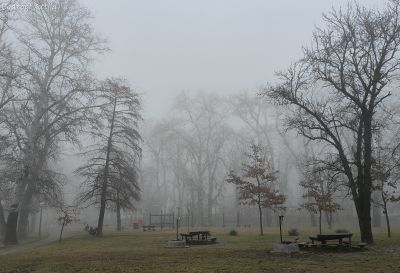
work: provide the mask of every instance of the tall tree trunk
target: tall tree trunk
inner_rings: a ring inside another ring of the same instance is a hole
[[[358,216],[359,220],[361,238],[362,242],[373,243],[373,238],[371,220],[371,204],[372,182],[371,170],[372,168],[372,119],[374,110],[372,106],[374,104],[374,100],[371,98],[370,104],[370,110],[365,114],[364,125],[364,152],[363,156],[364,160],[363,172],[363,181],[356,181],[361,182],[362,188],[358,188],[359,195],[357,200],[359,204]]]
[[[29,219],[29,206],[25,205],[25,203],[23,202],[20,208],[18,223],[17,231],[19,240],[20,239],[25,239],[28,237]]]
[[[6,223],[5,218],[4,211],[0,198],[0,242],[3,242],[4,240],[6,228]]]
[[[263,222],[262,217],[262,209],[260,205],[258,205],[259,213],[259,217],[260,231],[260,235],[263,236],[263,225],[262,220]]]
[[[61,242],[63,233],[63,231],[65,224],[65,219],[62,224],[62,225],[59,238],[59,242]]]
[[[121,231],[121,209],[120,205],[119,194],[117,193],[116,209],[117,219],[117,231]]]
[[[27,211],[24,207],[24,201],[26,194],[29,182],[28,178],[30,173],[30,168],[26,163],[24,168],[23,175],[17,184],[13,201],[12,210],[14,212],[13,215],[21,218],[20,213],[21,210]],[[14,222],[14,218],[11,218],[12,222],[9,222],[10,213],[7,219],[7,228],[5,241],[6,240],[10,241],[7,243],[17,243],[17,235],[19,232],[19,225],[27,225],[27,219],[28,215],[26,214],[23,215],[22,220],[18,221],[18,218]],[[29,161],[28,155],[25,161]],[[15,240],[13,239],[15,235]]]
[[[359,195],[359,200],[354,200],[355,205],[359,223],[359,227],[360,231],[361,239],[362,242],[371,243],[373,243],[373,239],[371,221],[371,203],[370,196],[369,192],[365,193],[361,191]]]
[[[20,204],[19,209],[18,230],[17,228],[18,238],[20,239],[24,239],[28,237],[29,225],[29,216],[31,208],[32,195],[32,191],[30,185],[29,187],[29,184],[24,193],[23,199],[21,203]]]
[[[103,181],[101,189],[100,208],[99,217],[98,219],[97,236],[100,237],[103,235],[103,228],[104,218],[106,206],[106,198],[108,185],[109,167],[110,161],[110,157],[112,142],[113,132],[114,128],[114,124],[116,109],[117,102],[117,98],[115,95],[114,101],[112,117],[110,127],[110,131],[107,143],[106,162],[105,161],[104,176]]]
[[[101,188],[102,194],[101,192],[100,209],[99,214],[97,231],[96,235],[100,238],[103,234],[103,227],[104,219],[106,204],[106,196],[107,186],[107,182],[103,182],[102,189]]]
[[[16,244],[18,243],[17,236],[17,232],[18,212],[18,204],[15,204],[11,206],[11,210],[8,215],[6,225],[6,229],[4,241],[5,244]]]
[[[387,231],[387,236],[390,237],[391,237],[391,232],[389,218],[388,214],[386,198],[385,198],[383,190],[381,192],[382,198],[384,209],[384,213],[386,221]]]
[[[385,215],[387,230],[387,235],[390,239],[391,235],[391,232],[389,218],[388,213],[385,209]]]

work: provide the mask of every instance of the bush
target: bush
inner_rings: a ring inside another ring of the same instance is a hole
[[[335,233],[349,233],[349,231],[345,229],[337,229],[336,228]]]
[[[238,232],[234,229],[230,230],[230,232],[228,234],[231,236],[237,236],[238,234]]]
[[[293,229],[288,230],[288,235],[291,236],[299,236],[299,233],[296,228],[291,228]]]

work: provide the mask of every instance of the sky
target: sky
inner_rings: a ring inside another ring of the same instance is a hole
[[[168,111],[174,98],[182,91],[193,92],[199,91],[214,92],[224,95],[245,91],[256,92],[258,87],[273,81],[275,71],[282,70],[301,56],[303,46],[310,43],[315,26],[322,26],[322,12],[327,12],[333,7],[337,8],[345,6],[348,0],[128,0],[81,0],[82,5],[88,7],[94,16],[94,25],[97,32],[103,37],[108,39],[111,52],[102,56],[94,63],[94,68],[99,77],[125,77],[138,92],[143,93],[144,103],[144,118],[162,118]],[[381,6],[387,1],[379,0],[364,0],[359,2],[368,6]]]

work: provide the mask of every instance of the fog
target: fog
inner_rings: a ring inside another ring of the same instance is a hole
[[[360,3],[365,9],[356,9],[347,0],[223,1],[189,1],[70,0],[57,3],[56,8],[43,13],[32,10],[2,10],[0,77],[1,92],[0,111],[1,137],[0,238],[15,244],[17,233],[22,239],[41,230],[45,233],[58,233],[59,227],[71,224],[75,229],[94,228],[94,235],[102,236],[102,230],[131,230],[145,225],[173,229],[177,219],[184,227],[241,227],[250,228],[277,227],[281,215],[286,217],[285,224],[292,227],[321,226],[333,232],[334,228],[359,228],[362,242],[372,242],[372,227],[383,227],[386,220],[396,227],[400,225],[397,183],[399,176],[398,134],[399,130],[397,89],[399,68],[397,43],[385,36],[396,23],[390,9],[387,17],[375,12],[376,21],[368,21],[367,10],[382,9],[388,5],[379,0],[370,0]],[[41,222],[43,210],[47,220]],[[331,17],[322,16],[332,10]]]
[[[82,2],[94,13],[96,30],[109,39],[111,52],[97,60],[95,66],[100,76],[121,75],[127,78],[133,86],[145,93],[144,115],[149,118],[162,117],[170,109],[173,98],[183,90],[195,92],[200,90],[220,94],[231,94],[245,90],[253,92],[260,86],[274,79],[274,72],[285,68],[301,56],[302,47],[310,43],[314,27],[322,24],[321,12],[327,12],[333,7],[338,8],[346,6],[347,0],[321,1],[316,0],[298,1],[293,0],[275,1],[252,0],[244,2],[239,0],[231,1],[182,1],[137,1],[121,0],[114,2],[105,0],[93,1],[87,0]],[[378,0],[365,0],[362,5],[373,6],[383,3]]]

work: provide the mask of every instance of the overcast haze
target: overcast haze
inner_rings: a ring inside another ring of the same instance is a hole
[[[302,46],[310,42],[314,26],[321,24],[321,13],[327,11],[331,8],[346,5],[346,0],[307,0],[303,1],[293,0],[278,1],[262,0],[245,1],[241,0],[223,1],[208,0],[202,1],[173,0],[167,1],[143,1],[121,0],[117,1],[99,0],[84,0],[83,4],[90,9],[95,17],[96,31],[109,40],[112,52],[100,58],[95,65],[100,77],[122,75],[128,78],[132,85],[145,93],[145,117],[159,117],[167,111],[172,98],[179,92],[183,90],[193,91],[202,90],[225,94],[245,90],[252,90],[272,79],[274,71],[285,68],[300,55]],[[376,5],[383,1],[375,0],[367,0],[362,3],[368,5]]]
[[[64,0],[0,0],[0,272],[7,272],[101,272],[315,272],[400,272],[400,76],[400,0]]]

